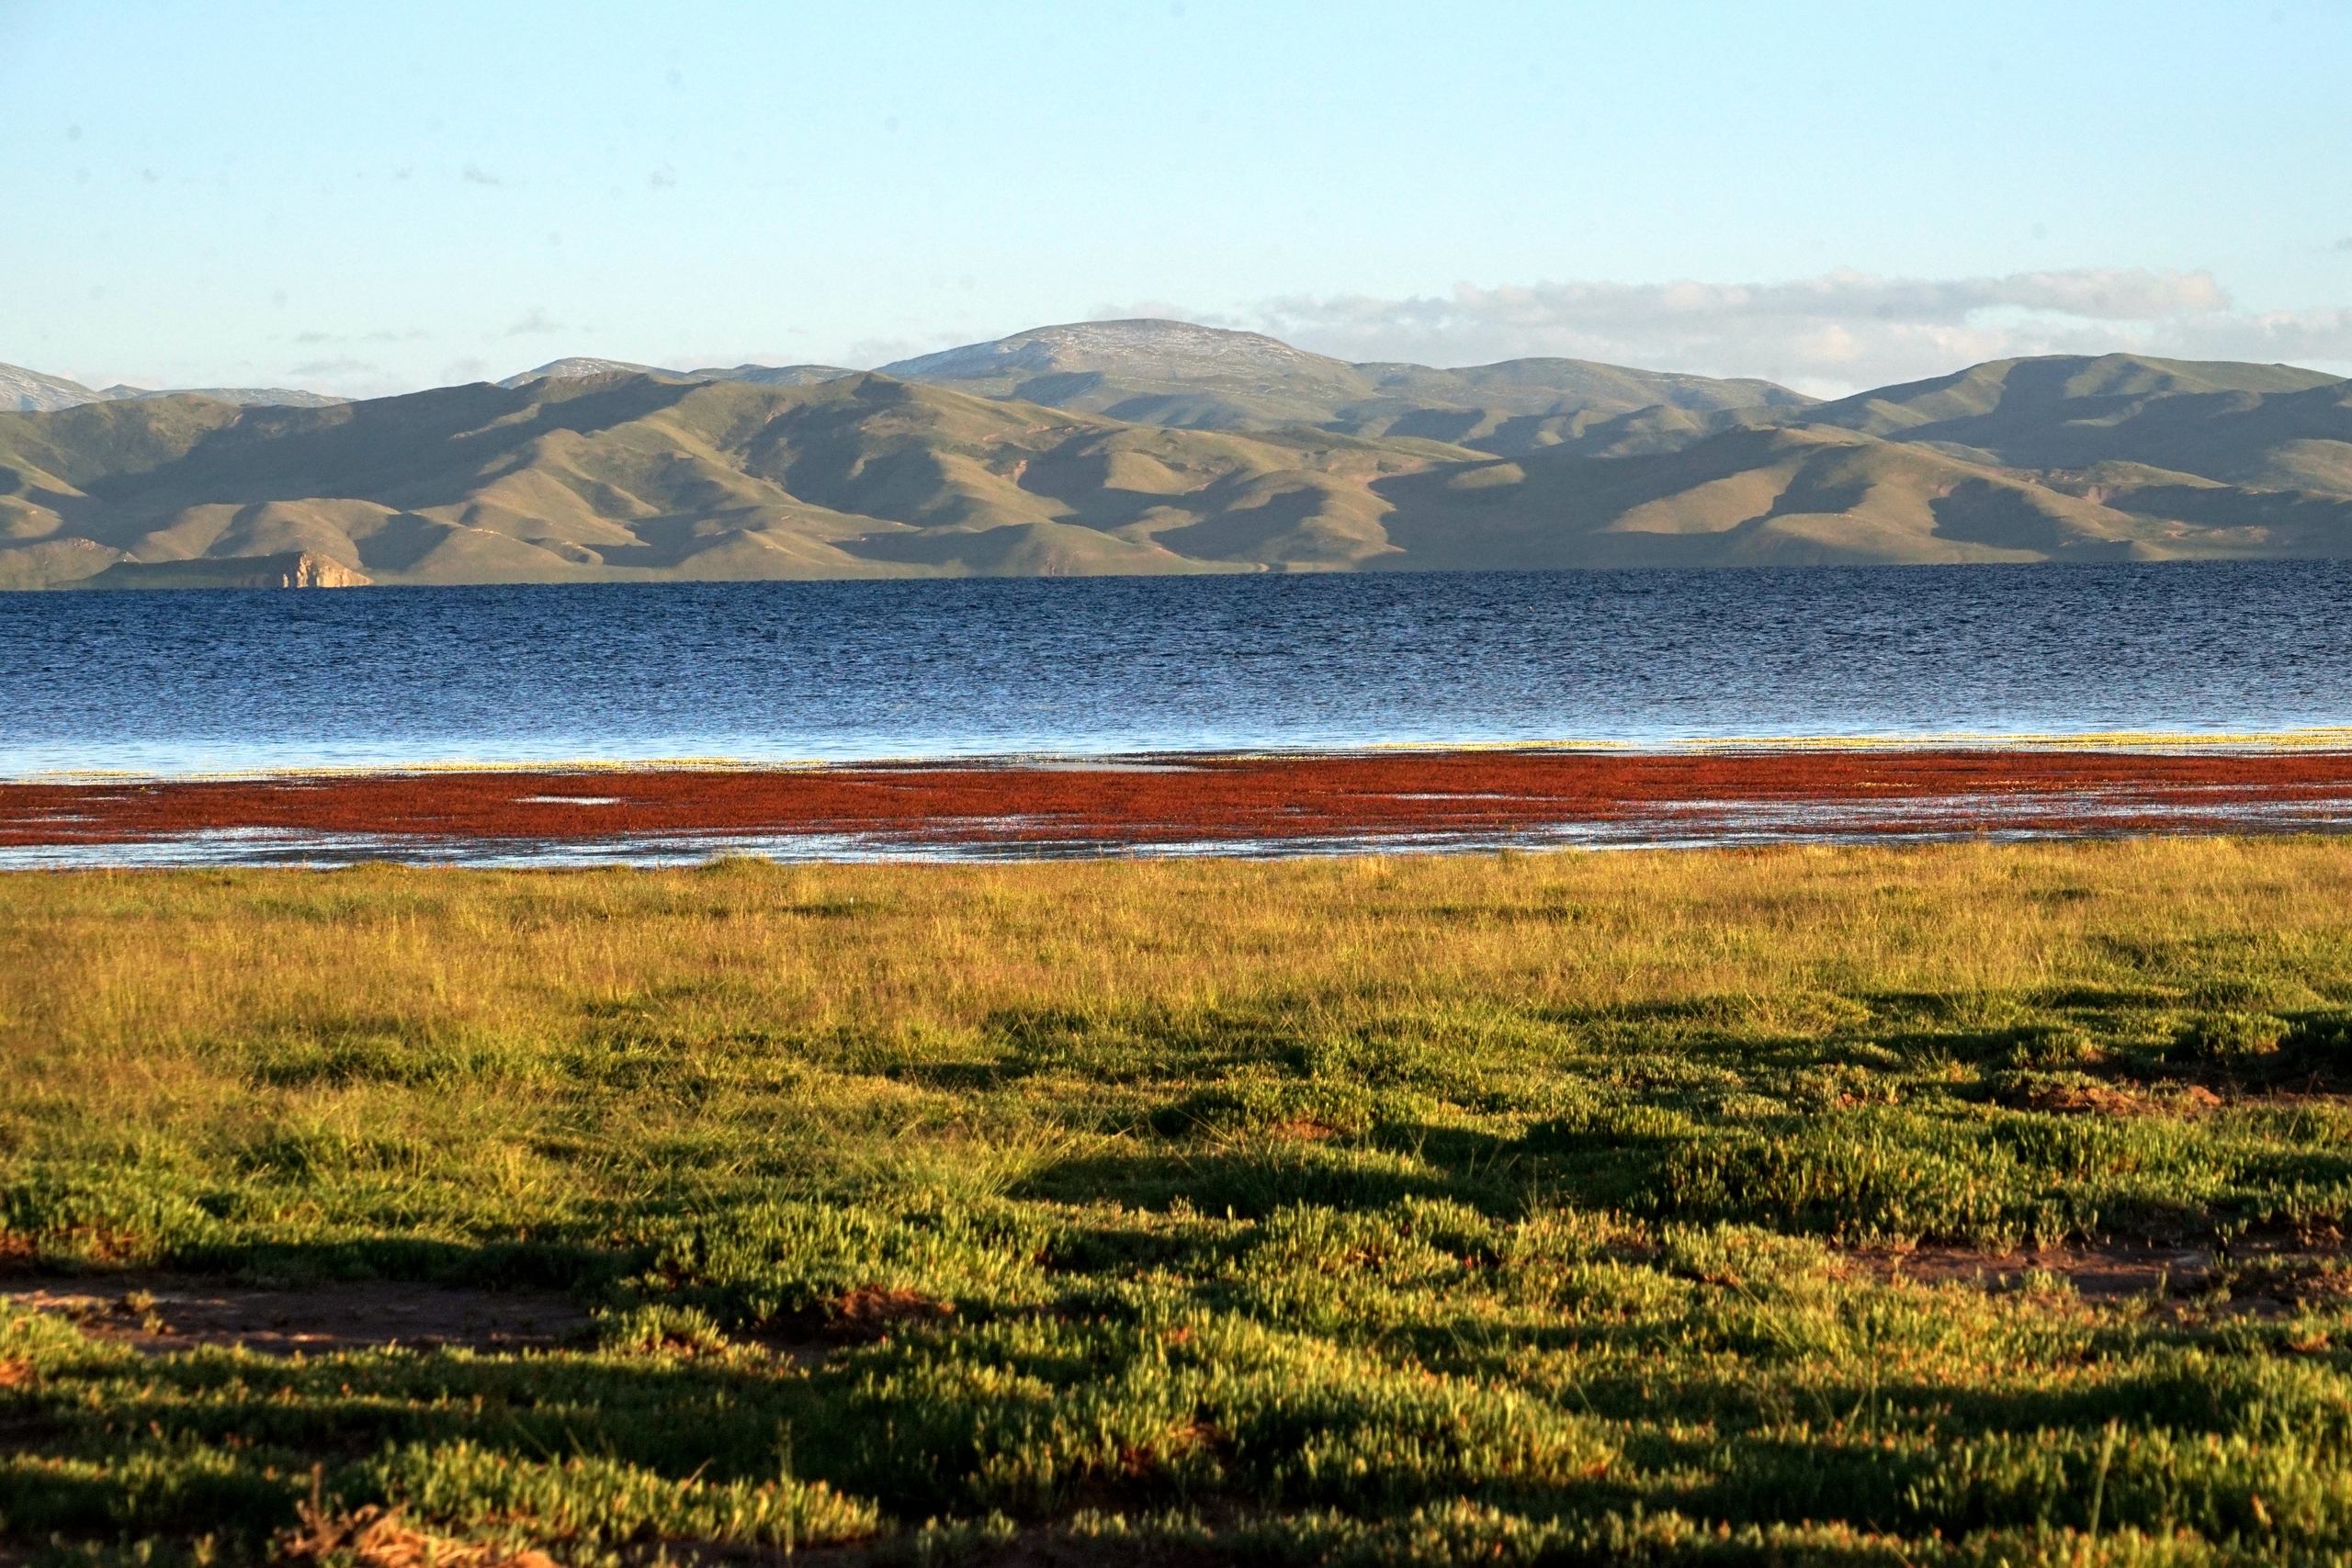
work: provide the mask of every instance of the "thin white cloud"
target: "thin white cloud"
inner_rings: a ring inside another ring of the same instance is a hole
[[[1447,296],[1387,299],[1362,297],[1279,299],[1216,324],[1253,326],[1306,348],[1353,360],[1408,360],[1454,366],[1545,355],[1718,375],[1761,376],[1811,390],[1843,391],[1943,374],[1984,360],[2032,354],[2133,352],[2177,357],[2352,362],[2352,310],[2241,312],[2211,273],[2104,268],[1951,279],[1886,278],[1851,271],[1770,284],[1566,282],[1486,288],[1462,284]]]
[[[566,331],[564,324],[549,319],[540,308],[534,307],[520,320],[504,330],[503,336],[511,337],[551,334]]]

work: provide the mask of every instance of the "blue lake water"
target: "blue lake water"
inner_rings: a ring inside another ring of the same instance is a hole
[[[0,593],[0,776],[106,768],[166,773],[433,762],[709,758],[789,760],[1580,740],[1666,744],[1716,738],[2283,731],[2352,723],[2352,563],[2277,563],[514,587],[293,592]]]

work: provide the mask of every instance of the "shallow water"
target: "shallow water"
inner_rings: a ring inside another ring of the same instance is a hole
[[[2291,562],[2044,567],[516,587],[380,591],[1,594],[0,777],[92,769],[174,774],[289,768],[721,757],[744,761],[1349,748],[1377,744],[1600,740],[1660,745],[1719,737],[2016,735],[2099,731],[2267,732],[2352,724],[2352,565]]]
[[[883,831],[664,832],[584,839],[503,839],[242,828],[175,833],[130,842],[0,843],[0,872],[106,868],[190,869],[224,866],[339,867],[372,863],[494,869],[686,866],[730,856],[755,857],[781,863],[940,863],[1103,858],[1172,859],[1209,856],[1262,859],[1560,850],[1700,849],[1791,843],[1911,844],[1962,840],[2020,841],[2148,834],[2352,833],[2352,797],[2169,807],[2136,802],[2102,820],[2098,800],[2074,795],[2026,795],[1996,801],[1972,795],[1885,804],[1736,800],[1703,802],[1604,819],[1548,821],[1505,828],[1271,838],[1230,835],[1192,839],[939,837]]]

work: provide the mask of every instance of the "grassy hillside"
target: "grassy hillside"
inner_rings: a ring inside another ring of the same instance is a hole
[[[1386,549],[1370,479],[1469,454],[1424,443],[1373,444],[1299,432],[1252,437],[1137,427],[861,375],[798,388],[609,376],[453,389],[320,410],[241,410],[192,398],[97,406],[0,422],[0,458],[15,478],[0,505],[6,537],[32,545],[75,537],[141,562],[308,552],[387,582],[903,575],[911,572],[1138,572],[1348,566]]]
[[[547,376],[318,408],[252,407],[192,397],[97,402],[48,414],[0,414],[0,587],[214,581],[213,573],[144,571],[165,562],[303,556],[381,583],[1100,573],[2335,557],[2352,553],[2352,384],[2285,368],[2129,359],[2013,361],[1827,405],[1728,404],[1724,384],[1548,360],[1450,372],[1340,365],[1241,333],[1216,333],[1165,364],[1159,391],[1057,367],[1078,345],[1104,364],[1166,337],[1121,338],[1109,322],[1080,342],[1061,329],[916,362],[949,385],[790,367],[762,381],[605,372]],[[1238,411],[1301,422],[1258,429],[1217,428]],[[1511,398],[1574,412],[1499,414]],[[1073,407],[1016,400],[1024,389]],[[1095,401],[1147,419],[1086,411]]]
[[[1167,426],[1256,431],[1298,424],[1366,437],[1388,434],[1442,441],[1502,455],[1564,444],[1595,456],[1669,448],[1714,428],[1706,416],[1736,407],[1800,408],[1814,400],[1767,382],[1660,373],[1566,359],[1525,359],[1453,370],[1397,362],[1354,364],[1301,351],[1271,337],[1168,321],[1138,320],[1048,327],[886,366],[885,374],[970,392]]]
[[[980,396],[1170,427],[1261,432],[1303,425],[1346,434],[1433,439],[1503,455],[1564,444],[1592,456],[1670,449],[1721,427],[1711,416],[1734,408],[1796,409],[1815,400],[1768,382],[1655,372],[1567,359],[1531,358],[1452,370],[1405,363],[1353,364],[1302,351],[1267,336],[1170,321],[1136,320],[1077,323],[1039,329],[884,366],[883,374]],[[680,380],[738,380],[774,385],[808,385],[855,374],[839,367],[811,365],[675,370],[603,359],[558,360],[499,383],[515,388],[536,379],[633,372]]]
[[[2272,515],[2259,531],[2242,525],[2243,496],[2211,507],[2201,525],[2109,506],[2097,485],[2072,493],[2004,469],[1826,427],[1730,433],[1675,453],[1600,462],[1542,454],[1403,477],[1375,486],[1395,507],[1386,526],[1405,562],[1441,558],[1458,568],[1736,566],[2125,559],[2352,551],[2352,506],[2303,500],[2310,516]],[[2198,504],[2222,487],[2209,486],[2183,498]],[[2278,548],[2290,536],[2301,550]]]
[[[294,1562],[418,1562],[332,1549],[356,1509],[398,1506],[398,1533],[548,1550],[569,1563],[775,1560],[786,1548],[865,1541],[894,1562],[1592,1562],[2087,1568],[2329,1562],[2352,1545],[2352,1310],[2347,1310],[2352,854],[2342,842],[2266,840],[1387,860],[504,874],[392,870],[0,878],[0,1289],[82,1292],[80,1319],[0,1307],[0,1556],[63,1566],[254,1562],[318,1488]],[[290,1359],[178,1343],[184,1295],[262,1288],[279,1323],[355,1296],[381,1305],[374,1340]],[[401,1317],[554,1292],[577,1336],[544,1349],[431,1348]]]
[[[2139,521],[2138,536],[2152,551],[2293,556],[2342,555],[2352,525],[2352,382],[2290,366],[2179,361],[2113,355],[1991,362],[1949,377],[1877,390],[1802,411],[1804,424],[1847,429],[2010,472]],[[1747,424],[1787,420],[1779,410],[1747,410],[1718,417]]]
[[[2165,360],[2114,354],[2098,358],[2061,357],[1990,362],[1952,376],[1881,389],[1804,410],[1801,419],[1909,443],[1932,445],[1983,461],[2035,470],[2082,468],[2103,463],[2132,463],[2264,490],[2312,489],[2352,496],[2352,383],[2296,367]]]

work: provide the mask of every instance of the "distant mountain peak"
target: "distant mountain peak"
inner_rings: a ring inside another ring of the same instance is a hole
[[[340,396],[289,389],[260,388],[198,388],[147,389],[119,386],[98,394],[105,400],[139,400],[187,396],[246,406],[325,407],[338,405],[353,400]]]
[[[570,356],[506,378],[496,384],[503,388],[519,388],[542,379],[580,378],[610,374],[637,374],[685,382],[737,381],[768,385],[811,385],[857,373],[839,367],[814,365],[767,366],[748,363],[727,368],[709,367],[682,370],[590,356]]]
[[[0,410],[30,412],[55,412],[93,403],[154,399],[174,396],[196,396],[235,404],[317,407],[341,403],[348,400],[326,394],[284,389],[223,388],[148,389],[122,384],[95,390],[75,381],[0,363]]]
[[[590,356],[571,356],[559,359],[502,379],[497,385],[506,388],[517,388],[542,379],[571,379],[615,373],[648,375],[674,379],[688,378],[680,371],[657,367]]]
[[[1033,329],[997,340],[972,344],[883,366],[884,374],[930,380],[983,379],[1006,375],[1077,371],[1148,369],[1169,379],[1348,369],[1344,363],[1311,354],[1263,334],[1170,320],[1147,318],[1061,324]]]
[[[0,408],[23,412],[50,412],[101,400],[106,396],[65,378],[46,375],[16,366],[0,364]]]

